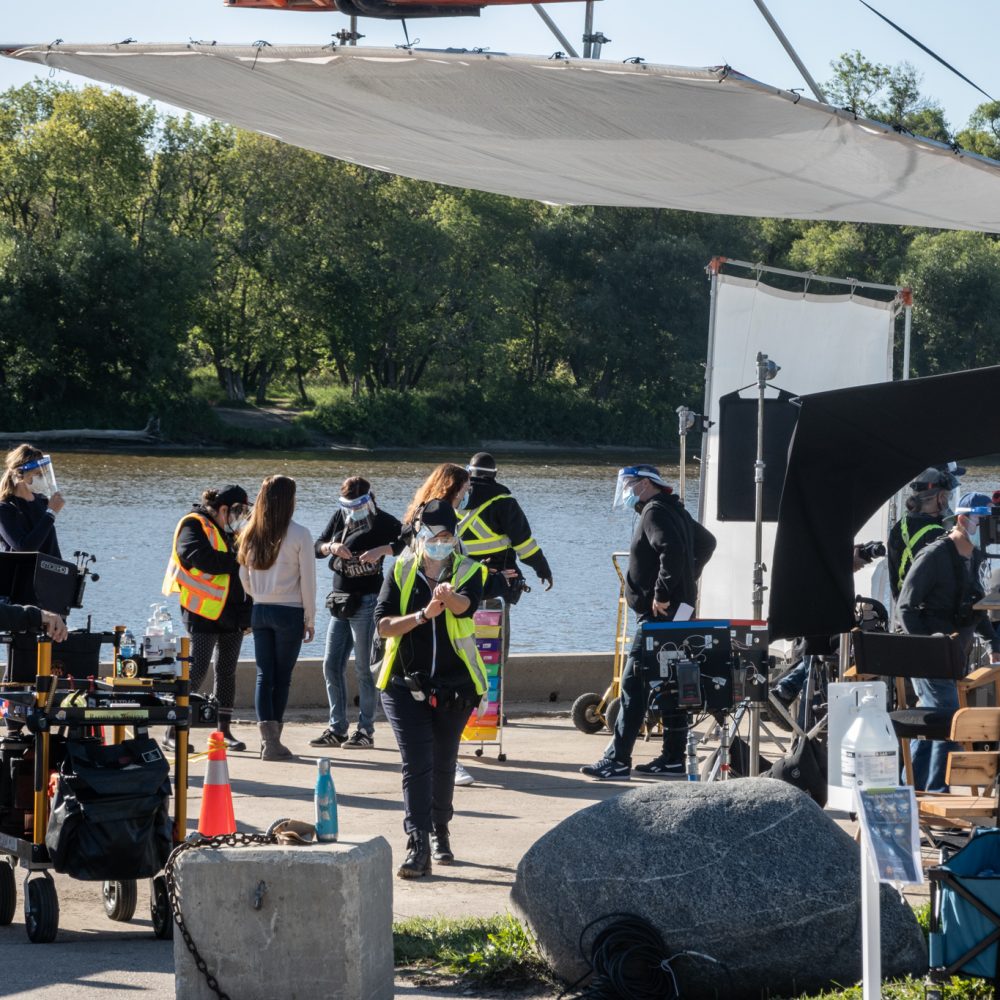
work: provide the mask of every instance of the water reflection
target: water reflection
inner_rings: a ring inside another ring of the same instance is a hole
[[[75,612],[70,624],[80,626],[89,612],[96,628],[122,623],[137,630],[143,627],[150,605],[160,599],[160,587],[176,522],[205,488],[239,483],[253,496],[265,476],[278,473],[294,476],[298,485],[297,519],[317,535],[330,517],[342,480],[352,474],[370,478],[380,506],[400,517],[418,485],[437,461],[456,459],[455,455],[420,455],[419,459],[318,454],[174,455],[62,454],[55,456],[56,471],[67,505],[59,517],[59,535],[64,557],[79,549],[97,554],[101,581],[89,586],[84,610]],[[517,496],[552,567],[555,585],[550,593],[536,585],[514,610],[514,649],[522,651],[604,651],[613,647],[618,583],[609,554],[628,549],[634,517],[610,510],[616,469],[635,457],[625,454],[594,460],[499,456],[500,479]],[[991,491],[998,485],[996,468],[970,469],[963,486]],[[320,606],[319,635],[303,655],[321,656],[326,612]],[[320,599],[330,588],[330,575],[323,561],[316,561]],[[688,504],[693,511],[697,493],[697,466],[688,470]],[[678,467],[662,465],[668,478],[676,482]],[[535,583],[533,571],[527,570],[529,583]],[[248,640],[243,655],[251,655]]]

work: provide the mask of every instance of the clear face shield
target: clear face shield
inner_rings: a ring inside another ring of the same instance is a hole
[[[18,472],[22,479],[34,493],[50,497],[58,491],[56,480],[50,455],[44,455],[19,467]]]
[[[612,505],[612,510],[624,510],[633,509],[637,501],[635,493],[636,488],[640,488],[641,479],[632,468],[619,469]]]
[[[342,497],[338,500],[346,521],[353,527],[361,527],[365,522],[370,522],[375,512],[375,504],[369,492],[357,498],[350,499]]]

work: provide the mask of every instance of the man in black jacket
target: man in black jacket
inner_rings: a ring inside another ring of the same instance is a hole
[[[904,630],[909,634],[924,635],[957,633],[966,652],[970,649],[974,632],[978,631],[990,642],[993,660],[1000,658],[1000,642],[986,612],[973,610],[973,606],[985,595],[980,575],[985,557],[980,544],[980,520],[990,515],[990,498],[980,493],[966,493],[956,508],[956,525],[949,533],[924,548],[905,577],[897,608]],[[933,792],[948,791],[945,777],[948,751],[955,746],[945,741],[916,740],[911,745],[915,787]],[[958,709],[956,682],[949,680],[913,678],[920,708]]]
[[[909,485],[911,493],[905,500],[906,511],[890,531],[887,543],[887,560],[890,588],[894,599],[898,599],[905,577],[919,552],[932,542],[944,536],[947,531],[943,521],[952,513],[950,509],[951,494],[959,488],[959,477],[967,471],[951,463],[946,467],[929,467]]]
[[[620,470],[614,506],[635,510],[640,516],[631,542],[624,597],[638,619],[635,636],[621,679],[621,705],[612,740],[600,761],[580,769],[584,774],[602,780],[628,780],[631,772],[631,754],[646,713],[649,693],[639,665],[642,623],[652,619],[673,620],[682,610],[689,617],[697,601],[697,582],[717,543],[713,535],[692,518],[653,465],[628,466]],[[660,756],[635,770],[648,774],[683,774],[687,726],[686,713],[663,714],[663,749]]]
[[[484,592],[486,597],[504,597],[504,660],[509,649],[509,608],[519,600],[524,586],[524,578],[517,564],[519,560],[532,568],[547,591],[553,586],[552,571],[540,547],[533,537],[529,523],[520,505],[507,487],[496,481],[497,469],[495,459],[489,453],[481,452],[473,456],[467,468],[470,474],[470,488],[460,505],[458,529],[465,553],[487,566],[490,575]]]

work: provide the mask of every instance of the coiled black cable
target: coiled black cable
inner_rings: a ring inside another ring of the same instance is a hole
[[[658,930],[645,918],[631,913],[610,913],[597,918],[584,927],[580,934],[579,947],[581,956],[590,966],[590,971],[565,990],[563,996],[575,989],[590,975],[590,982],[575,996],[582,1000],[671,1000],[679,996],[676,981],[669,965],[665,944]],[[595,936],[588,955],[584,946],[585,936],[597,923],[614,920]]]

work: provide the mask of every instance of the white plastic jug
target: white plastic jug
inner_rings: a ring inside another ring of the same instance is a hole
[[[859,713],[845,735],[841,745],[841,760],[842,780],[843,786],[864,788],[879,787],[896,787],[899,783],[898,743],[888,714],[880,708],[873,693],[867,691],[863,694],[859,707]]]

